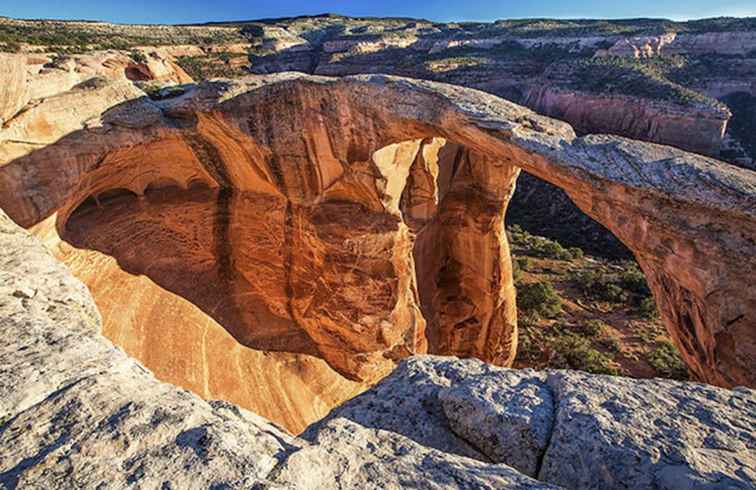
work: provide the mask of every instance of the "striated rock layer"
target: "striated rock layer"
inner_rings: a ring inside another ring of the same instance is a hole
[[[28,95],[26,65],[25,59],[22,57],[0,53],[0,65],[4,68],[0,74],[0,82],[3,88],[0,92],[0,126],[4,125],[6,121],[10,119],[26,104]]]
[[[261,417],[223,401],[206,402],[191,393],[156,380],[151,373],[100,335],[101,320],[87,289],[36,240],[0,212],[0,397],[0,485],[9,488],[293,488],[297,489],[386,488],[576,489],[581,488],[624,489],[700,487],[746,489],[756,485],[756,392],[745,388],[733,390],[662,380],[636,380],[563,371],[541,372],[498,368],[473,360],[419,356],[405,361],[377,387],[341,406],[297,439]]]
[[[611,95],[589,94],[546,86],[538,86],[526,91],[521,102],[539,113],[567,121],[578,131],[584,134],[593,133],[609,133],[677,147],[690,151],[715,156],[719,155],[723,139],[731,114],[725,109],[718,110],[706,107],[677,107],[673,104],[621,95]]]
[[[477,357],[504,366],[511,364],[516,348],[516,313],[508,248],[503,230],[503,217],[520,167],[564,189],[580,208],[607,227],[634,252],[648,278],[664,320],[692,371],[703,381],[727,386],[754,384],[756,298],[747,287],[755,269],[756,178],[753,173],[675,149],[609,136],[576,137],[571,127],[485,93],[442,84],[383,76],[362,76],[337,79],[285,74],[202,84],[175,98],[152,102],[125,80],[84,86],[52,98],[22,113],[1,134],[4,166],[0,169],[0,205],[21,225],[32,226],[54,246],[58,236],[67,243],[61,256],[94,285],[100,256],[127,285],[126,275],[149,278],[144,283],[181,298],[175,314],[157,311],[156,293],[136,306],[130,325],[112,327],[113,337],[130,337],[142,314],[172,324],[176,337],[184,326],[175,320],[194,307],[226,330],[239,343],[254,350],[320,357],[343,377],[368,384],[386,374],[400,358],[423,352]],[[123,291],[94,286],[108,319]],[[35,150],[10,142],[20,133],[48,145]],[[154,360],[160,346],[133,349]],[[174,379],[188,378],[179,367],[169,367]],[[346,385],[334,391],[345,398],[352,388]],[[195,379],[183,379],[184,386],[197,387]]]

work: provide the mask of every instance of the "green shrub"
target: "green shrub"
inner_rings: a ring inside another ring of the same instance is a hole
[[[567,249],[567,251],[573,260],[581,259],[584,257],[584,253],[582,249],[578,247],[571,247]]]
[[[608,336],[599,342],[601,346],[602,346],[611,352],[616,353],[621,352],[621,345],[618,339],[612,336]]]
[[[608,301],[614,303],[620,303],[628,301],[628,294],[619,286],[616,284],[610,283],[605,286],[603,293],[603,297]]]
[[[581,327],[580,332],[585,335],[592,337],[598,337],[606,333],[607,329],[607,324],[600,320],[596,319],[592,319],[586,321]]]
[[[552,283],[545,281],[543,282],[519,285],[517,291],[517,301],[520,308],[527,312],[536,313],[542,317],[551,318],[556,317],[562,310],[562,301]]]
[[[147,58],[145,54],[141,52],[136,50],[132,50],[129,54],[129,56],[135,63],[140,64],[144,64],[147,62]]]
[[[220,55],[216,56],[181,56],[177,58],[177,62],[184,71],[196,81],[206,80],[213,78],[233,78],[245,75],[247,73],[243,67],[237,67],[221,61]]]
[[[526,241],[525,246],[532,255],[540,257],[558,260],[570,260],[573,258],[571,253],[560,244],[558,242],[547,239],[547,238],[530,235],[529,239]]]
[[[653,297],[649,297],[642,299],[637,309],[638,314],[642,317],[651,320],[658,318],[658,312],[655,301]]]
[[[523,275],[523,271],[519,264],[517,260],[512,261],[512,274],[513,280],[515,283],[519,282]]]
[[[544,237],[533,235],[525,231],[518,225],[512,225],[509,229],[509,238],[513,245],[526,250],[530,255],[558,260],[571,260],[583,257],[583,251],[577,247],[566,249],[558,242]]]
[[[573,275],[573,280],[582,292],[588,297],[593,299],[615,303],[620,303],[625,301],[629,298],[626,293],[617,283],[617,277],[605,271],[580,271]]]
[[[624,264],[625,269],[619,276],[620,283],[623,288],[641,296],[646,296],[650,295],[650,290],[647,284],[646,279],[644,274],[636,264],[631,262]]]
[[[568,334],[555,339],[553,346],[556,356],[552,363],[554,367],[576,369],[596,374],[601,374],[618,375],[619,371],[612,365],[612,358],[593,348],[590,342],[583,337],[573,334]]]
[[[520,270],[527,271],[531,268],[532,264],[531,265],[531,260],[527,257],[517,257],[516,260],[517,265]]]
[[[657,372],[663,376],[683,380],[688,378],[688,372],[686,367],[675,346],[670,341],[662,340],[657,343],[654,349],[646,354],[646,360]]]
[[[540,318],[538,314],[534,312],[526,312],[522,315],[519,315],[517,320],[518,322],[518,326],[526,328],[530,327],[534,327],[538,326],[538,323]]]
[[[512,263],[513,271],[513,279],[515,282],[519,282],[523,275],[523,272],[528,270],[531,266],[530,259],[526,257],[516,257]]]
[[[572,279],[584,295],[592,299],[614,303],[631,303],[640,306],[646,298],[651,295],[644,274],[634,263],[626,263],[622,272],[612,272],[606,269],[579,271],[573,274]]]
[[[560,260],[568,260],[572,257],[567,250],[559,243],[538,237],[539,239],[534,241],[532,252],[535,254],[548,258]]]
[[[528,329],[520,328],[518,335],[518,356],[525,359],[533,359],[537,358],[540,352],[529,330]]]

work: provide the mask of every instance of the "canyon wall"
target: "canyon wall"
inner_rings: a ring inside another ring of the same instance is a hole
[[[273,26],[260,26],[256,32],[261,41],[252,51],[250,70],[260,74],[287,71],[298,71],[327,76],[341,76],[371,73],[383,73],[445,82],[480,89],[507,98],[541,113],[566,121],[582,134],[607,133],[668,145],[718,157],[730,112],[711,101],[676,98],[663,95],[665,88],[655,87],[658,93],[618,77],[610,87],[591,88],[591,73],[565,75],[558,72],[590,59],[646,59],[688,55],[684,65],[709,67],[705,74],[698,69],[695,76],[709,79],[706,84],[733,84],[750,89],[748,70],[738,74],[738,67],[747,65],[755,47],[756,31],[699,32],[632,35],[599,32],[582,35],[562,33],[557,29],[549,36],[524,35],[491,25],[460,26],[451,24],[376,26],[366,32],[358,27],[359,21],[333,19],[320,36],[313,36],[306,19],[292,19]],[[701,87],[702,81],[668,81],[666,71],[652,68],[641,76],[652,85],[662,79],[670,86],[693,88],[704,94],[718,94],[722,89]],[[735,68],[721,69],[709,64],[712,57]]]
[[[532,87],[524,96],[523,104],[542,114],[567,121],[582,134],[601,133],[616,134],[631,138],[669,145],[690,151],[713,156],[718,155],[730,115],[727,111],[718,111],[702,108],[698,110],[621,95],[598,95],[569,91],[548,86]]]

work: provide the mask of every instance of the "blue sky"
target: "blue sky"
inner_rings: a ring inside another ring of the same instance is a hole
[[[128,23],[184,23],[220,20],[235,20],[312,14],[328,12],[359,16],[397,16],[420,17],[439,21],[462,20],[476,20],[487,21],[504,18],[543,17],[576,18],[606,18],[661,17],[678,20],[718,16],[756,16],[756,0],[636,0],[632,2],[618,2],[614,0],[431,0],[257,0],[250,1],[236,0],[0,0],[0,15],[25,18],[86,19]]]

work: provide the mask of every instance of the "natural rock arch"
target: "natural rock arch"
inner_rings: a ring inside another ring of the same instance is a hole
[[[205,83],[177,98],[154,103],[119,83],[68,96],[101,108],[100,123],[83,130],[53,135],[49,146],[32,152],[18,151],[0,171],[0,205],[20,224],[31,227],[56,213],[58,231],[81,200],[102,188],[125,187],[139,194],[153,181],[169,178],[183,184],[200,181],[216,189],[215,204],[228,219],[222,226],[226,239],[250,222],[240,202],[252,195],[276,204],[283,232],[281,268],[285,273],[282,316],[301,327],[330,365],[356,379],[373,380],[403,355],[425,351],[428,338],[439,352],[478,356],[505,365],[513,358],[516,332],[511,272],[502,219],[519,167],[565,190],[582,210],[608,228],[634,252],[650,283],[665,323],[692,371],[702,380],[721,385],[754,384],[756,296],[748,288],[756,270],[756,178],[753,173],[675,149],[608,136],[577,138],[570,127],[479,91],[380,75],[333,79],[287,74],[238,82]],[[459,212],[449,199],[448,233],[418,234],[418,250],[411,227],[428,217],[427,210],[413,205],[413,197],[397,179],[397,159],[374,159],[375,152],[391,145],[419,145],[403,180],[428,181],[424,151],[434,151],[434,139],[441,138],[462,146],[451,188],[468,211]],[[413,255],[450,236],[470,240],[448,248],[452,270],[423,265],[429,276],[449,273],[442,286],[458,281],[463,287],[430,300],[418,297]],[[489,284],[480,286],[478,271],[457,250],[487,246]],[[62,116],[40,105],[22,116],[28,123]],[[227,266],[233,269],[250,257],[231,246]],[[480,309],[473,295],[487,298],[487,312]],[[426,336],[424,325],[430,308],[431,334]],[[370,300],[364,303],[349,302],[361,294]]]

